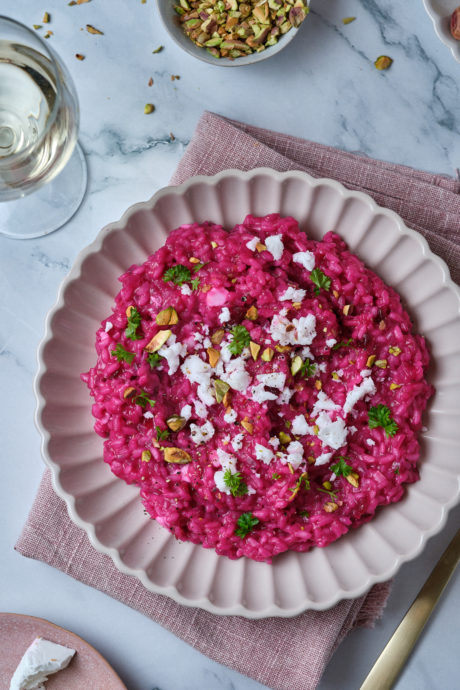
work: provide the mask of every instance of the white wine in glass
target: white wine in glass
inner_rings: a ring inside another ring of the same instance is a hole
[[[19,239],[40,237],[60,228],[70,219],[80,205],[85,192],[87,177],[84,157],[77,143],[79,108],[74,85],[64,65],[54,52],[40,37],[18,22],[0,15],[0,234]]]

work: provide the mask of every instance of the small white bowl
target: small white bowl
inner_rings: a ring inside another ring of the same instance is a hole
[[[293,28],[281,37],[277,43],[261,52],[256,52],[246,56],[234,59],[224,58],[216,58],[209,53],[205,48],[200,48],[193,43],[184,32],[174,8],[178,1],[170,0],[158,0],[157,4],[161,20],[166,30],[175,43],[190,55],[210,64],[223,67],[234,67],[247,65],[259,62],[273,56],[278,53],[289,44],[302,28],[305,22],[302,23],[299,28]],[[305,4],[309,5],[309,1]]]
[[[433,23],[434,29],[438,37],[450,50],[455,60],[460,63],[460,41],[454,39],[450,31],[450,21],[451,15],[454,9],[459,6],[460,0],[423,0],[424,6]]]

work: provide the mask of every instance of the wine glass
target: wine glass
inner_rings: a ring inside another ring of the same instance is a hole
[[[64,225],[73,215],[80,205],[86,189],[87,173],[84,156],[77,142],[79,110],[75,87],[64,65],[49,45],[30,29],[16,21],[0,15],[0,234],[17,239],[35,238],[51,233]]]

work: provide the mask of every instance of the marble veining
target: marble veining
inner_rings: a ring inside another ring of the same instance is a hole
[[[261,690],[262,685],[206,658],[143,615],[39,562],[25,560],[12,550],[41,478],[40,439],[33,425],[34,401],[32,384],[36,369],[36,349],[43,335],[46,313],[56,300],[59,286],[79,251],[89,244],[105,224],[118,220],[130,204],[148,199],[157,189],[166,185],[192,136],[199,117],[205,109],[234,118],[373,157],[454,176],[460,161],[459,65],[437,37],[422,3],[391,0],[311,0],[311,13],[297,37],[277,57],[255,65],[230,70],[193,60],[172,43],[160,24],[154,0],[112,3],[95,0],[72,8],[60,0],[47,0],[46,6],[24,0],[3,0],[1,12],[30,25],[40,23],[45,10],[51,14],[51,46],[61,54],[77,86],[81,113],[80,142],[87,156],[89,181],[86,197],[77,215],[62,230],[38,240],[16,241],[0,237],[0,383],[2,394],[2,478],[0,498],[7,525],[0,530],[1,560],[0,609],[45,617],[85,637],[101,651],[120,673],[130,690]],[[453,510],[446,529],[430,541],[420,558],[404,565],[397,575],[385,614],[374,630],[357,630],[342,643],[326,670],[318,690],[356,690],[452,536],[460,519],[460,509]],[[415,690],[424,687],[457,688],[459,628],[453,612],[460,609],[460,582],[457,574],[452,581],[398,683],[395,690]],[[395,60],[387,72],[378,72],[372,62],[384,53]],[[83,29],[88,22],[104,32],[104,36],[92,36]],[[145,103],[155,104],[155,112],[148,116],[143,113]],[[343,25],[342,18],[356,15],[354,23]],[[77,52],[85,56],[84,62],[74,59]]]

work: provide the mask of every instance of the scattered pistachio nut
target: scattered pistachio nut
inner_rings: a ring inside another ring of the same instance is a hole
[[[135,388],[131,386],[125,389],[123,393],[123,398],[125,399],[129,397],[135,392]]]
[[[229,411],[230,405],[231,393],[230,388],[225,394],[223,398],[222,402],[227,411]]]
[[[316,389],[319,390],[323,389],[322,388],[322,381],[318,379],[316,379],[314,384]]]
[[[50,14],[47,12],[45,12],[42,21],[44,23],[50,23],[50,18],[51,20]]]
[[[381,320],[379,323],[379,330],[383,330],[382,331],[386,329],[386,324],[385,320]]]
[[[83,61],[85,58],[85,56],[81,54],[77,53],[75,54],[75,58],[81,61]]]
[[[248,433],[252,434],[253,430],[253,424],[249,421],[247,417],[246,417],[241,421],[241,425],[245,428]]]
[[[174,447],[163,447],[164,456],[164,460],[169,463],[180,464],[185,464],[190,463],[192,459],[189,453],[184,450],[180,448]]]
[[[173,325],[177,324],[179,319],[177,311],[171,306],[163,310],[158,313],[156,317],[156,321],[157,325],[161,326],[168,325]]]
[[[352,314],[353,310],[353,305],[349,304],[345,304],[342,310],[344,315],[347,316]]]
[[[150,114],[154,112],[155,110],[155,106],[151,103],[147,103],[144,107],[144,114]]]
[[[151,459],[151,454],[149,450],[143,450],[141,456],[141,461],[144,462],[149,462]]]
[[[353,487],[358,488],[359,486],[359,477],[358,473],[354,472],[352,472],[345,477],[346,479]]]
[[[285,353],[291,351],[291,346],[287,345],[288,346],[284,346],[276,345],[275,348],[277,352],[281,353]]]
[[[372,367],[376,359],[376,355],[374,354],[369,356],[366,363],[366,367],[368,368]]]
[[[172,333],[173,332],[169,329],[166,330],[158,331],[154,337],[151,340],[145,347],[145,350],[149,352],[155,352],[159,350],[166,342]]]
[[[375,366],[384,369],[387,367],[387,361],[386,359],[382,359],[380,360],[376,360],[375,362]]]
[[[342,23],[345,25],[347,25],[351,23],[356,20],[356,17],[354,16],[349,16],[351,17],[346,17],[342,19]]]
[[[337,503],[330,501],[332,502],[326,502],[323,507],[324,507],[324,510],[329,513],[333,512],[338,509],[338,507]]]
[[[294,469],[291,463],[287,463],[288,468],[291,474],[294,474]]]
[[[152,51],[152,54],[157,54],[161,52],[164,48],[164,46],[163,45],[159,45],[156,49]]]
[[[253,304],[247,311],[245,315],[245,317],[249,320],[254,321],[257,319],[258,313],[257,307]]]
[[[199,258],[194,257],[190,257],[189,260],[190,263],[195,264],[201,263]]]
[[[217,249],[218,244],[217,246],[217,242],[213,241],[211,241],[211,247],[215,249],[216,247]]]
[[[390,386],[390,390],[395,390],[400,388],[401,386],[402,388],[402,384],[391,383]]]
[[[222,341],[225,334],[225,330],[223,329],[218,329],[218,330],[214,332],[211,336],[211,340],[212,344],[217,345],[221,344]]]
[[[262,347],[258,344],[252,341],[250,341],[249,347],[251,355],[254,361],[256,361],[261,348]]]
[[[337,300],[339,297],[339,292],[335,290],[333,290],[333,295]]]
[[[99,35],[103,35],[103,32],[94,27],[94,26],[88,24],[86,25],[86,29],[90,34]]]
[[[302,367],[303,363],[303,362],[302,358],[298,355],[296,355],[293,359],[291,363],[291,374],[294,376],[299,372]]]
[[[256,250],[260,253],[266,250],[266,245],[262,243],[258,242],[256,245]]]
[[[217,350],[211,347],[209,347],[208,349],[207,347],[207,352],[210,366],[213,368],[216,366],[220,358],[220,351]]]
[[[301,302],[293,302],[293,304],[292,305],[294,309],[298,310],[300,309],[302,305],[301,306]]]
[[[389,68],[393,62],[393,59],[387,56],[383,55],[381,55],[375,60],[374,64],[377,69],[381,71]]]
[[[399,356],[401,354],[402,350],[397,346],[393,346],[389,347],[389,353],[395,356]]]
[[[33,27],[36,30],[38,30],[42,28],[42,25],[34,24]]]
[[[331,490],[332,487],[331,482],[326,480],[326,481],[323,482],[323,487],[327,490]]]
[[[278,435],[280,442],[282,445],[286,445],[290,443],[291,441],[291,436],[285,432],[281,431]]]
[[[185,418],[178,415],[173,415],[166,419],[166,423],[169,428],[174,432],[179,431],[186,426],[187,421]]]
[[[261,359],[264,361],[270,362],[273,359],[275,352],[272,348],[268,347],[262,352]]]
[[[217,403],[223,402],[225,394],[228,392],[230,387],[229,384],[219,379],[215,379],[213,382],[214,386],[215,395]]]

